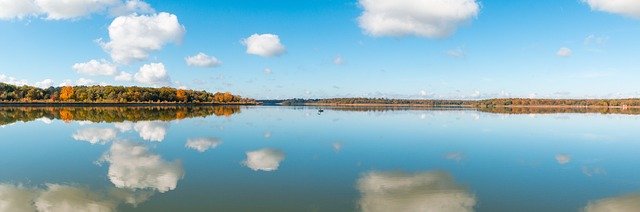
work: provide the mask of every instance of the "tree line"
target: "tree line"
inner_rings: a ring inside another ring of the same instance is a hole
[[[226,92],[211,93],[204,91],[185,90],[167,87],[155,88],[146,87],[104,86],[70,86],[41,88],[24,85],[25,86],[17,86],[0,82],[0,102],[71,102],[94,103],[255,103],[255,99],[246,98]]]
[[[332,98],[328,99],[290,99],[280,101],[279,105],[402,105],[431,106],[435,107],[442,106],[463,106],[484,108],[491,107],[530,106],[553,106],[590,107],[594,106],[599,107],[636,107],[640,106],[640,99],[635,98],[625,99],[541,99],[519,98],[507,98],[479,100],[427,100],[405,99],[369,98]]]

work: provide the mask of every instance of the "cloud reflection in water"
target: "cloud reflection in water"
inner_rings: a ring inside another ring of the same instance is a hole
[[[437,212],[454,211],[459,212],[472,211],[476,203],[476,199],[474,195],[470,194],[465,187],[455,182],[452,176],[445,172],[437,171],[418,173],[392,172],[380,172],[372,171],[361,176],[357,183],[357,188],[362,195],[357,204],[361,210],[366,212],[385,211],[424,211]]]

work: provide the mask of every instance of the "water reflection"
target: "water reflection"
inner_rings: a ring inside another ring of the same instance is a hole
[[[176,188],[178,181],[184,177],[185,172],[180,161],[175,161],[171,162],[163,160],[160,155],[150,153],[148,148],[141,143],[137,143],[128,141],[119,141],[113,143],[108,152],[103,155],[98,163],[106,162],[110,163],[108,170],[108,176],[111,182],[118,188],[139,189],[154,189],[162,193]]]
[[[188,139],[185,145],[185,147],[196,150],[200,152],[204,152],[210,149],[216,148],[218,145],[222,144],[222,140],[221,142],[220,139],[216,138],[208,137],[210,138],[202,138]]]
[[[640,193],[633,193],[635,194],[630,194],[616,197],[603,199],[595,201],[589,202],[584,209],[585,212],[635,212],[640,211]]]
[[[273,171],[277,170],[280,164],[285,158],[285,152],[275,149],[260,149],[262,150],[252,151],[246,152],[247,159],[241,163],[255,171]]]
[[[159,142],[163,141],[169,127],[169,123],[168,122],[156,121],[141,121],[134,124],[134,130],[139,133],[139,136],[143,139],[149,141],[154,141]]]
[[[476,204],[476,200],[475,196],[469,193],[465,187],[456,182],[453,177],[446,172],[440,171],[436,171],[417,173],[393,172],[380,172],[372,171],[361,176],[357,183],[357,189],[361,192],[361,197],[358,202],[359,208],[363,211],[369,212],[382,211],[430,211],[434,212],[447,211],[473,211]]]
[[[195,107],[159,106],[157,107],[0,107],[0,125],[6,125],[20,121],[27,122],[38,120],[48,123],[52,120],[62,120],[68,123],[72,121],[77,121],[81,123],[101,122],[105,122],[144,121],[149,121],[158,120],[167,121],[187,118],[204,117],[213,115],[218,116],[230,116],[241,112],[241,106],[201,106]]]
[[[569,163],[571,160],[571,156],[567,154],[559,154],[557,155],[556,155],[555,159],[557,160],[558,164],[564,165],[565,164]]]
[[[121,189],[110,189],[106,191],[93,191],[87,187],[57,184],[47,184],[42,188],[28,188],[22,185],[4,184],[0,184],[0,211],[23,212],[41,211],[54,212],[81,211],[116,211],[117,206],[123,203],[129,204],[135,207],[139,204],[149,199],[153,192],[134,191]]]
[[[117,130],[112,128],[87,128],[85,129],[80,129],[74,134],[72,136],[75,140],[82,141],[86,141],[92,144],[104,144],[117,138]]]

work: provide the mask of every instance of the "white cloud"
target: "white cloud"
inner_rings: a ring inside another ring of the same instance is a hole
[[[104,144],[117,138],[117,131],[116,129],[108,128],[86,128],[88,129],[83,129],[79,130],[74,134],[72,136],[75,140],[86,141],[92,144]]]
[[[25,80],[17,80],[17,79],[13,77],[9,77],[3,74],[0,74],[0,82],[16,85],[16,86],[29,85],[29,81]]]
[[[79,78],[76,82],[77,85],[90,85],[95,84],[95,81],[90,79],[83,78]]]
[[[273,149],[264,149],[260,150],[247,152],[246,151],[247,159],[241,163],[255,171],[274,171],[278,169],[281,161],[283,161],[285,157],[285,153],[279,150]]]
[[[336,56],[333,61],[334,64],[339,65],[345,64],[347,62],[340,56]]]
[[[62,20],[75,19],[89,16],[95,13],[103,13],[107,11],[113,16],[126,15],[134,13],[142,14],[149,13],[153,13],[154,9],[148,4],[139,0],[129,0],[125,1],[117,0],[0,0],[0,19],[22,19],[28,17],[42,17],[48,20]]]
[[[196,138],[194,139],[190,139],[186,142],[185,147],[186,147],[196,150],[200,152],[204,152],[210,149],[216,148],[218,145],[222,144],[222,140],[221,142],[218,138]]]
[[[269,68],[265,68],[264,71],[265,74],[271,74],[272,72],[273,71]]]
[[[636,18],[640,18],[640,1],[634,0],[582,0],[583,3],[587,3],[591,8],[593,10],[623,15],[629,17]]]
[[[560,165],[561,163],[561,165],[569,163],[571,160],[571,156],[566,154],[557,154],[555,158]]]
[[[95,60],[91,60],[85,63],[77,63],[72,66],[72,67],[77,73],[92,76],[113,76],[117,74],[118,73],[117,69],[117,65],[109,62],[103,59],[99,61]]]
[[[168,129],[169,125],[169,123],[160,121],[142,121],[134,124],[134,129],[138,132],[140,137],[145,140],[152,141],[160,142],[163,141]]]
[[[115,19],[108,28],[109,32],[110,42],[104,43],[100,40],[98,41],[106,52],[110,53],[113,61],[120,63],[129,63],[135,61],[140,61],[148,58],[151,51],[160,50],[165,44],[172,43],[180,43],[185,32],[185,28],[178,21],[177,16],[163,12],[162,13],[150,15],[141,15],[133,14],[126,16],[120,16]]]
[[[26,17],[35,15],[35,14],[39,13],[38,7],[33,0],[0,0],[0,20],[8,20],[17,18],[18,19],[22,19]]]
[[[121,73],[116,76],[115,75],[115,80],[118,81],[122,81],[129,82],[133,81],[133,75],[129,73],[122,71],[124,72],[119,72]]]
[[[624,212],[640,211],[640,194],[634,193],[636,194],[632,194],[610,198],[603,199],[595,201],[589,202],[587,206],[584,209],[585,212],[611,212],[615,211]]]
[[[36,87],[43,88],[47,88],[53,85],[54,83],[55,82],[51,79],[45,79],[45,80],[38,82],[37,82],[33,85]]]
[[[571,49],[566,47],[564,47],[560,48],[557,52],[556,55],[560,57],[566,57],[564,58],[572,56],[572,51]]]
[[[162,159],[160,155],[149,153],[149,148],[140,143],[124,141],[113,143],[108,152],[102,157],[101,161],[105,161],[110,163],[108,170],[108,176],[111,182],[118,188],[137,189],[154,189],[162,193],[175,189],[179,180],[183,178],[185,172],[182,165],[179,161],[169,162]]]
[[[155,13],[155,11],[148,3],[138,0],[129,0],[124,3],[111,8],[110,8],[109,12],[112,17],[127,15],[135,13],[142,14],[148,14]]]
[[[453,34],[460,25],[471,22],[471,19],[477,17],[481,5],[474,0],[396,0],[392,1],[386,0],[359,0],[359,4],[364,10],[358,20],[360,27],[368,34],[374,36],[392,36],[396,37],[412,35],[433,38],[440,38],[447,37]]]
[[[280,56],[286,52],[285,46],[281,44],[280,39],[278,35],[270,34],[252,34],[249,38],[243,39],[241,43],[247,47],[246,53],[251,54],[258,55],[264,57],[269,57]]]
[[[187,65],[192,66],[204,67],[208,67],[212,68],[218,66],[223,63],[217,58],[213,56],[210,56],[204,53],[201,52],[193,56],[184,58],[184,59],[187,63]]]
[[[148,84],[154,84],[154,85],[158,84],[163,85],[170,84],[171,82],[170,78],[166,70],[165,71],[165,66],[161,63],[152,63],[143,65],[140,69],[139,72],[135,73],[134,77],[137,82]]]
[[[361,177],[358,181],[357,187],[361,194],[361,198],[358,202],[359,207],[363,211],[373,212],[378,211],[431,211],[436,212],[443,211],[458,211],[462,212],[467,211],[471,212],[476,203],[476,199],[473,195],[468,193],[464,187],[460,185],[448,174],[444,172],[430,172],[410,174],[411,173],[391,172],[369,172]]]

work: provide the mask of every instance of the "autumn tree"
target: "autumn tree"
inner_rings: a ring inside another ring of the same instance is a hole
[[[187,99],[185,91],[181,89],[178,89],[176,95],[176,96],[179,101],[186,102]]]
[[[63,87],[60,93],[60,99],[63,101],[65,101],[72,98],[74,93],[74,88],[71,86],[67,86]]]

